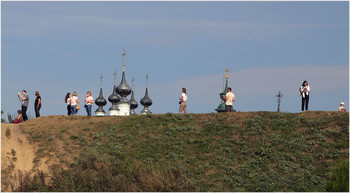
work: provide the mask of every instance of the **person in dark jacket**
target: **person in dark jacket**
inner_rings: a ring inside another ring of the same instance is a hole
[[[40,117],[40,110],[42,105],[41,104],[42,100],[41,102],[41,97],[38,91],[35,92],[36,99],[34,104],[34,108],[36,116],[36,118]]]

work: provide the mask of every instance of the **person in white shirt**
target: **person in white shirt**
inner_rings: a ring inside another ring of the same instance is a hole
[[[224,99],[226,100],[225,105],[225,112],[230,112],[232,111],[232,107],[233,103],[235,100],[235,96],[231,91],[233,90],[229,87],[227,90],[227,93]]]
[[[71,115],[71,111],[72,113],[71,108],[71,94],[69,93],[67,93],[65,98],[65,102],[67,105],[67,115]]]
[[[178,99],[180,100],[179,103],[180,104],[179,113],[180,115],[182,112],[183,110],[186,115],[187,113],[187,106],[186,102],[188,101],[186,90],[185,88],[182,88],[182,96]]]
[[[77,113],[77,105],[79,104],[79,100],[77,96],[77,93],[75,92],[73,92],[73,96],[72,96],[70,101],[71,103],[71,113],[72,115],[76,115]]]
[[[91,91],[89,91],[88,90],[87,95],[85,99],[85,106],[87,113],[88,116],[92,116],[91,115],[92,104],[94,103],[93,97],[91,95]]]
[[[305,80],[301,86],[300,89],[300,93],[302,97],[302,104],[301,108],[303,112],[305,106],[305,110],[308,111],[309,98],[310,90],[310,86],[309,86],[307,81]]]

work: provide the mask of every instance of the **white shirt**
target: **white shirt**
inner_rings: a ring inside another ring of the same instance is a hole
[[[227,105],[233,105],[233,99],[235,96],[232,92],[228,92],[226,95],[227,98],[228,96],[228,98],[225,103]]]
[[[304,90],[305,87],[308,91],[310,91],[310,86],[309,85],[305,86],[307,87],[301,86],[300,91]],[[305,98],[305,92],[306,94],[306,95],[310,95],[308,94],[310,93],[306,91],[301,94],[303,98]]]
[[[91,96],[87,97],[85,100],[85,104],[87,105],[91,105],[93,100],[93,97]]]
[[[71,98],[68,98],[67,101],[67,105],[70,105],[71,103]]]
[[[71,99],[71,104],[72,106],[77,105],[77,103],[78,97],[76,96],[72,96]]]
[[[187,100],[188,102],[187,95],[188,94],[182,93],[182,94],[182,101],[186,102]]]

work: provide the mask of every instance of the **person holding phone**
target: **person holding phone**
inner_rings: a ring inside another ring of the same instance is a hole
[[[28,119],[27,114],[26,114],[28,106],[29,101],[29,97],[26,90],[22,90],[23,95],[22,97],[19,91],[18,94],[18,98],[22,103],[21,107],[22,111],[23,121],[29,120]]]
[[[301,86],[300,89],[300,94],[302,97],[302,104],[301,108],[303,112],[305,106],[305,110],[308,111],[309,98],[310,90],[310,86],[309,86],[307,81],[305,80]]]

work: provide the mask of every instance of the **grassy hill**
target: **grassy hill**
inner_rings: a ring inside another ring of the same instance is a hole
[[[36,146],[34,164],[36,168],[45,163],[51,168],[43,173],[39,172],[33,177],[26,177],[18,191],[142,191],[314,191],[312,192],[325,191],[333,167],[337,160],[349,159],[349,114],[337,112],[306,112],[297,114],[291,113],[253,112],[243,113],[236,112],[220,114],[195,114],[183,115],[173,114],[121,117],[52,116],[42,117],[21,124],[20,128],[29,141]]]

